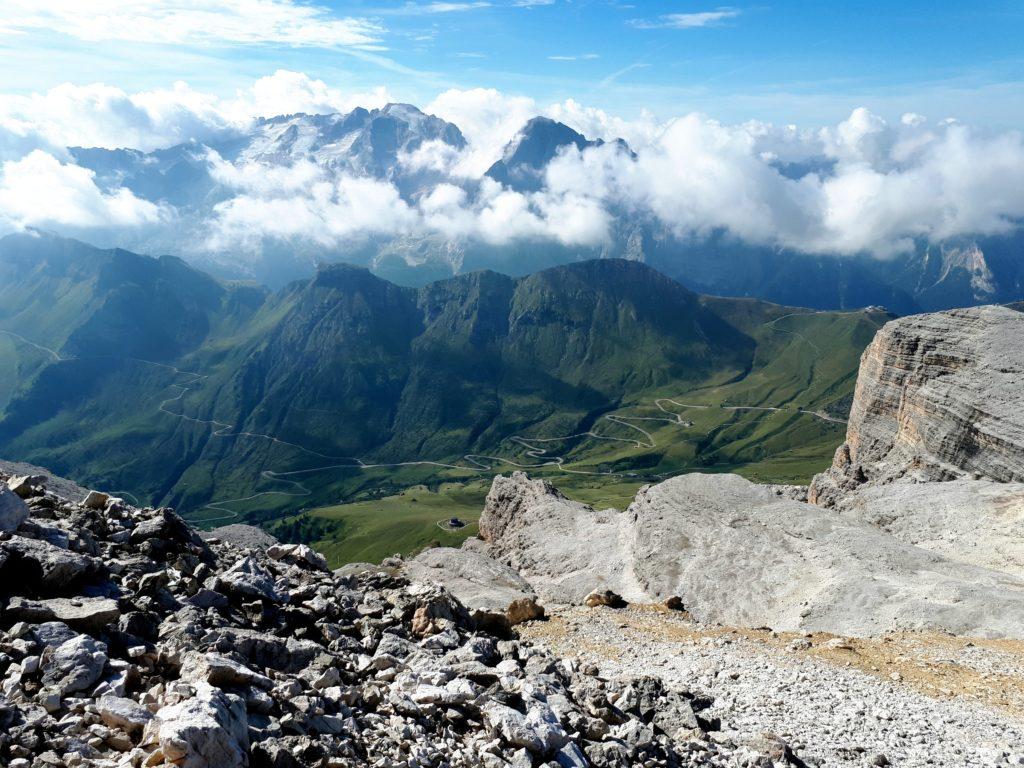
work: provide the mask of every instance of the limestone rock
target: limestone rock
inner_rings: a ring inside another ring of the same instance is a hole
[[[17,535],[0,543],[0,550],[5,550],[8,556],[5,562],[0,567],[3,579],[37,588],[46,593],[59,592],[100,571],[99,564],[88,557],[41,540],[27,538]]]
[[[241,547],[265,550],[274,545],[279,543],[276,538],[257,526],[236,523],[223,526],[201,533],[204,539],[214,539],[233,544]]]
[[[624,514],[613,509],[598,512],[584,504],[570,500],[546,481],[532,479],[522,472],[515,472],[510,476],[494,477],[479,524],[488,554],[510,567],[532,585],[543,601],[579,604],[594,589],[612,588],[629,601],[642,601],[645,596],[641,589],[629,590],[624,576],[626,559],[619,536]]]
[[[106,645],[84,634],[63,642],[42,664],[43,673],[42,680],[45,686],[56,688],[62,695],[87,690],[98,681],[102,675],[108,659]]]
[[[1024,402],[1020,383],[1024,375],[1024,314],[1002,307],[991,306],[904,317],[884,325],[863,354],[844,448],[839,449],[832,469],[813,480],[809,493],[810,502],[832,507],[844,493],[864,482],[883,483],[906,477],[926,481],[965,477],[1003,482],[1024,482]]]
[[[105,508],[111,497],[107,494],[98,491],[90,490],[81,504],[90,509],[100,510]]]
[[[98,633],[108,624],[116,623],[121,614],[117,601],[105,598],[77,597],[75,598],[56,598],[34,601],[16,597],[8,608],[8,612],[12,617],[35,622],[46,622],[57,621],[80,631]]]
[[[245,705],[241,698],[221,691],[206,683],[196,684],[196,695],[179,703],[161,708],[147,726],[145,742],[158,744],[165,760],[183,768],[241,768],[248,764],[249,741]]]
[[[123,729],[130,734],[139,733],[153,718],[152,713],[133,699],[114,696],[103,696],[98,700],[97,710],[103,722],[109,726]]]
[[[495,560],[485,553],[466,548],[459,549],[438,547],[426,550],[405,564],[404,571],[411,580],[426,583],[438,583],[451,592],[469,609],[504,616],[511,626],[537,617],[536,594],[528,582],[511,568]]]
[[[496,556],[518,567],[543,598],[553,602],[582,602],[590,590],[584,587],[584,575],[605,575],[599,591],[610,590],[633,602],[658,602],[676,595],[699,620],[746,626],[767,626],[782,630],[821,630],[859,636],[900,629],[940,629],[962,634],[1017,636],[1024,625],[1024,579],[956,562],[898,540],[876,526],[777,495],[738,476],[690,474],[642,489],[625,513],[602,513],[553,493],[541,497],[530,483],[515,479],[529,503],[512,503],[515,513],[504,517],[502,536],[488,544]],[[575,552],[567,556],[563,536],[600,527],[603,533],[597,541],[575,537]],[[502,491],[507,500],[510,484],[505,480]]]
[[[20,496],[11,490],[5,485],[0,485],[0,531],[13,532],[29,517],[29,508]]]
[[[7,487],[18,496],[23,499],[27,499],[41,494],[46,482],[46,477],[41,475],[17,475],[10,478],[7,482]]]

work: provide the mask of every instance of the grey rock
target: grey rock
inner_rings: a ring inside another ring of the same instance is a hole
[[[101,678],[108,659],[106,644],[85,635],[80,635],[61,644],[43,661],[42,668],[43,672],[42,679],[43,684],[56,689],[63,695],[87,690]]]
[[[404,565],[404,572],[411,581],[439,584],[451,592],[469,609],[480,612],[477,618],[487,621],[487,614],[504,617],[504,622],[509,626],[544,616],[543,610],[537,603],[537,596],[530,584],[513,569],[491,557],[485,552],[464,548],[459,549],[439,547],[427,549]]]
[[[78,630],[95,634],[99,633],[107,624],[116,623],[120,616],[120,611],[116,600],[101,598],[80,597],[76,598],[54,598],[35,601],[16,597],[8,608],[8,613],[17,618],[35,622],[49,622],[56,621]]]
[[[165,760],[184,768],[242,768],[248,764],[249,740],[244,701],[239,697],[225,693],[206,683],[201,682],[196,685],[196,695],[179,703],[161,708],[146,727],[144,742],[158,745]]]
[[[17,530],[22,523],[29,518],[29,508],[22,498],[11,490],[5,485],[0,485],[0,531],[12,532]]]
[[[153,718],[152,713],[133,699],[115,696],[102,696],[97,703],[97,710],[103,722],[107,725],[112,727],[121,728],[130,734],[139,734]]]
[[[26,583],[38,582],[38,586],[45,591],[58,591],[68,588],[78,581],[99,571],[99,564],[89,557],[63,549],[47,542],[13,535],[9,540],[0,543],[0,549],[6,550],[8,557],[4,567],[4,579],[22,580]]]
[[[244,548],[264,550],[279,543],[276,538],[259,527],[245,524],[234,523],[229,525],[216,528],[200,533],[203,538],[209,540],[214,539],[229,543]]]
[[[182,664],[180,675],[182,679],[193,683],[204,682],[218,688],[254,685],[267,689],[274,687],[272,681],[241,663],[220,654],[191,652],[186,657]]]
[[[267,600],[273,602],[279,602],[283,599],[277,590],[273,578],[267,570],[253,556],[246,556],[237,562],[222,574],[216,577],[217,591],[225,592],[243,598],[254,598]]]
[[[111,498],[108,494],[97,491],[90,490],[82,502],[82,505],[90,509],[99,510],[104,509]]]
[[[23,499],[27,499],[42,494],[46,481],[46,477],[41,475],[17,475],[11,477],[7,482],[7,487],[18,496]]]
[[[839,448],[832,469],[814,478],[809,491],[809,501],[830,507],[846,492],[865,482],[884,483],[907,477],[925,481],[958,477],[985,478],[1001,482],[1024,482],[1024,408],[1020,382],[1024,374],[1024,314],[1002,307],[988,306],[900,318],[884,325],[863,354],[844,447]]]
[[[32,629],[32,634],[35,638],[42,646],[56,648],[65,642],[78,636],[76,632],[66,625],[60,622],[53,621],[49,621],[38,625]]]
[[[642,489],[625,513],[599,512],[573,501],[518,473],[511,478],[497,478],[480,526],[492,536],[488,543],[495,555],[514,566],[550,602],[579,603],[601,574],[604,586],[632,602],[656,602],[678,595],[697,619],[727,624],[793,630],[824,630],[852,636],[901,629],[933,629],[984,636],[1016,636],[1024,622],[1024,579],[950,560],[900,541],[868,523],[839,516],[813,505],[788,500],[734,475],[685,475]],[[585,531],[601,531],[599,536],[586,536]]]

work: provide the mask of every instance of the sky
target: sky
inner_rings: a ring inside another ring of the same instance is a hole
[[[1024,126],[1024,4],[1017,0],[861,1],[770,0],[725,5],[687,0],[517,0],[405,1],[358,0],[311,3],[289,0],[6,0],[0,6],[0,90],[23,95],[46,91],[61,84],[109,83],[132,93],[167,87],[179,80],[198,90],[226,97],[277,69],[297,70],[344,92],[363,93],[384,87],[394,99],[425,105],[448,89],[493,88],[546,103],[570,99],[630,119],[645,111],[661,118],[698,111],[728,123],[752,119],[807,125],[836,123],[859,106],[892,120],[909,111],[937,119],[951,117],[990,127]]]

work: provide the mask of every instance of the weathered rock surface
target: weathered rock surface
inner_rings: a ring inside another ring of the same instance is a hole
[[[832,507],[843,495],[865,483],[887,483],[906,478],[917,482],[962,478],[985,478],[1000,482],[1024,482],[1024,394],[1021,387],[1024,369],[1024,314],[1003,307],[989,306],[901,318],[884,325],[863,354],[845,444],[837,451],[833,468],[813,480],[809,493],[810,502]]]
[[[161,708],[146,727],[147,733],[144,741],[159,747],[163,761],[185,768],[240,768],[248,764],[249,742],[245,701],[237,695],[227,694],[206,683],[197,683],[193,695],[181,702]]]
[[[510,626],[542,616],[544,611],[536,606],[537,596],[530,584],[511,568],[482,552],[467,548],[429,548],[404,565],[405,572],[411,581],[441,584],[471,610],[504,616]]]
[[[5,483],[0,488],[0,531],[13,532],[29,517],[29,509],[21,497],[9,489]]]
[[[550,602],[583,603],[596,583],[632,602],[658,602],[676,595],[696,619],[735,625],[838,632],[849,635],[875,634],[897,629],[939,629],[961,634],[1020,636],[1024,633],[1024,579],[955,561],[898,540],[877,526],[783,497],[734,475],[684,475],[644,489],[624,513],[597,512],[518,472],[509,478],[495,478],[496,493],[489,498],[481,528],[498,537],[487,542],[494,555],[513,566]]]
[[[898,539],[949,559],[980,566],[1024,577],[1024,483],[1001,483],[985,480],[955,480],[939,483],[918,483],[900,482],[884,485],[867,484],[840,497],[833,505],[834,510],[845,517],[868,522]]]
[[[845,443],[838,449],[831,469],[815,477],[809,490],[809,501],[832,509],[849,518],[867,521],[901,540],[955,560],[1024,576],[1024,386],[1024,314],[1002,307],[984,307],[903,318],[887,324],[864,352]]]
[[[280,546],[264,550],[202,539],[170,510],[138,509],[114,498],[89,506],[45,491],[29,498],[31,516],[0,547],[0,765],[225,768],[335,768],[421,766],[460,768],[527,766],[734,766],[739,747],[710,733],[713,724],[693,718],[711,703],[680,688],[635,696],[629,680],[606,680],[568,660],[554,658],[504,632],[495,634],[443,586],[411,582],[398,573],[401,563],[336,575],[307,547]],[[526,617],[536,610],[528,585],[492,561],[486,580],[504,576],[513,601],[502,608]],[[480,572],[467,569],[466,588]]]

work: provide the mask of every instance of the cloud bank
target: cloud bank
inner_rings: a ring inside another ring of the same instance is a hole
[[[891,122],[860,108],[837,125],[809,129],[752,122],[729,126],[697,113],[659,122],[647,113],[628,121],[570,100],[549,106],[488,88],[442,92],[425,110],[458,125],[469,143],[463,151],[435,140],[399,157],[398,173],[422,180],[412,193],[395,178],[363,176],[299,155],[272,164],[226,160],[214,152],[205,153],[209,174],[219,191],[208,208],[193,212],[195,239],[180,248],[253,252],[268,241],[305,242],[319,248],[341,248],[354,238],[434,236],[497,245],[526,240],[584,248],[602,248],[638,223],[685,241],[722,233],[749,244],[823,254],[891,256],[912,249],[917,241],[1007,233],[1024,221],[1024,137],[1017,131],[990,132],[949,120],[934,122],[913,113]],[[179,83],[166,90],[130,94],[107,85],[63,86],[28,96],[0,96],[0,226],[159,228],[185,214],[121,188],[100,185],[89,170],[73,165],[66,146],[130,147],[146,151],[183,142],[201,143],[246,131],[256,117],[276,114],[346,112],[359,105],[377,108],[390,99],[384,88],[365,94],[347,93],[300,73],[279,71],[228,98],[216,98]],[[632,152],[615,145],[562,151],[543,173],[543,188],[533,193],[506,188],[483,175],[530,118],[542,113],[592,138],[625,139]]]

